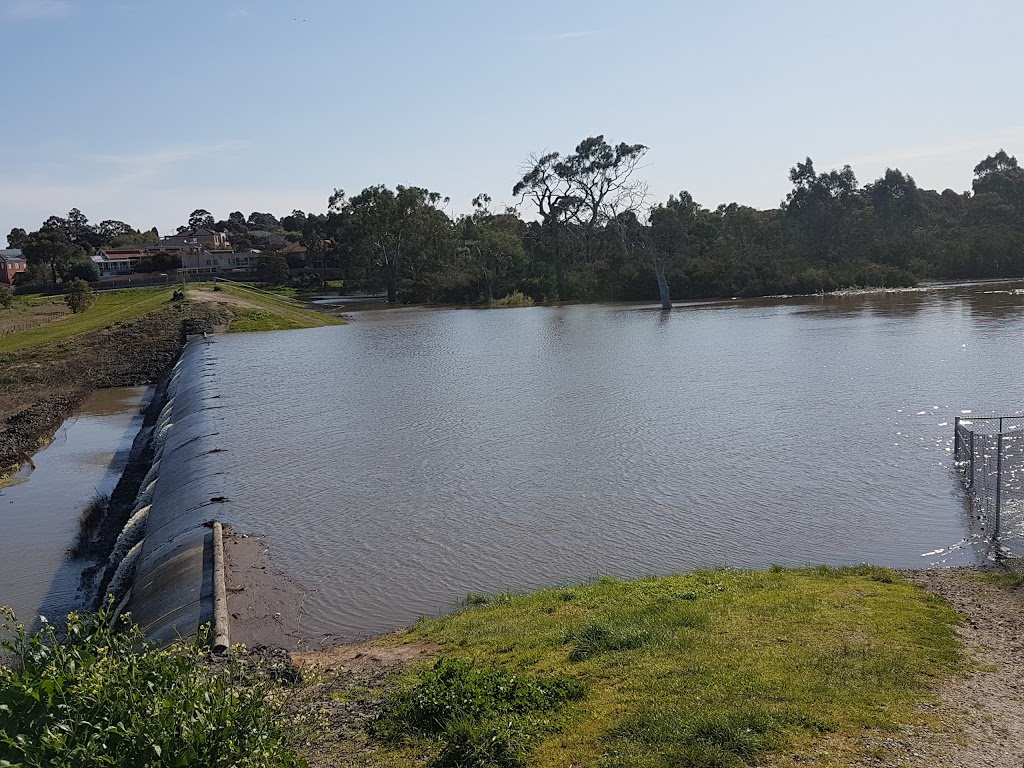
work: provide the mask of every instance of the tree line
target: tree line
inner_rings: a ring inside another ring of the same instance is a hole
[[[882,177],[861,186],[850,166],[819,173],[810,157],[790,168],[791,191],[777,208],[761,210],[731,202],[709,210],[684,191],[653,202],[642,178],[644,144],[609,144],[602,135],[581,141],[570,153],[538,153],[526,159],[511,190],[518,205],[495,211],[489,194],[475,196],[470,214],[452,216],[449,199],[424,187],[374,185],[352,196],[337,188],[329,197],[326,213],[309,214],[296,210],[280,218],[268,213],[235,211],[219,222],[205,209],[196,209],[179,231],[207,228],[228,233],[234,251],[272,251],[289,242],[303,244],[309,254],[277,257],[265,273],[286,280],[288,267],[307,266],[311,259],[342,276],[350,290],[385,291],[392,302],[482,303],[519,291],[535,300],[659,300],[667,307],[673,298],[707,298],[825,292],[848,287],[902,287],[929,279],[1024,278],[1024,169],[1002,149],[978,163],[970,191],[920,189],[910,174],[889,168]],[[23,249],[37,278],[64,281],[88,276],[87,255],[99,248],[158,239],[156,230],[141,231],[117,220],[92,225],[76,208],[64,217],[51,217],[36,231],[12,230],[8,246]]]

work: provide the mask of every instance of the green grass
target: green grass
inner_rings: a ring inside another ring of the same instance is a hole
[[[853,568],[776,569],[756,572],[712,571],[628,582],[604,578],[595,584],[478,602],[449,617],[421,622],[395,639],[440,642],[445,657],[481,663],[515,674],[571,679],[586,687],[586,698],[566,709],[567,728],[545,735],[528,761],[530,765],[616,768],[725,767],[755,764],[766,754],[779,751],[813,754],[813,743],[827,733],[837,765],[843,765],[842,744],[853,745],[865,729],[890,730],[914,717],[914,705],[930,696],[935,683],[964,664],[954,627],[959,619],[947,604],[883,569],[865,566]],[[372,764],[391,766],[424,765],[410,755],[431,754],[440,761],[439,745],[410,735],[403,746],[384,740]],[[409,691],[421,683],[411,675],[404,684]],[[484,728],[479,739],[496,738]]]
[[[66,317],[48,324],[0,337],[0,353],[11,352],[60,340],[136,318],[159,308],[170,300],[174,289],[162,287],[130,289],[97,293],[97,301],[84,312]]]
[[[296,302],[278,296],[237,284],[229,284],[218,282],[220,291],[215,293],[226,294],[259,306],[256,308],[230,307],[234,317],[229,326],[229,332],[248,332],[301,329],[346,324],[346,320],[305,308]],[[190,290],[212,290],[212,286],[204,286]]]
[[[976,575],[976,577],[997,587],[1013,589],[1024,586],[1024,566],[1012,561],[1006,564],[992,568],[988,568]]]

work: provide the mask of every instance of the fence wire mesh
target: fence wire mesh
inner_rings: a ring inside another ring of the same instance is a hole
[[[995,544],[994,554],[1003,557],[1018,557],[1024,554],[1024,416],[1004,416],[1006,417],[958,418],[955,427],[955,460],[967,491],[972,516],[980,533]]]

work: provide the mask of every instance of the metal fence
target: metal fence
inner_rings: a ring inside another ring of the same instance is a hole
[[[995,553],[1002,556],[1024,555],[1024,416],[1002,416],[1004,417],[956,418],[954,442],[955,461],[968,494],[971,513],[981,534],[995,544]]]

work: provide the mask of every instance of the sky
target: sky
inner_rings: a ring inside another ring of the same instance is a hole
[[[560,0],[361,0],[0,0],[0,236],[14,227],[36,230],[45,218],[78,207],[94,222],[112,218],[168,234],[200,207],[222,220],[232,211],[323,212],[334,188],[353,194],[374,184],[423,186],[449,197],[452,215],[467,211],[475,194],[488,191],[497,205],[517,203],[511,193],[527,155],[543,149],[568,153],[588,135],[649,146],[641,173],[656,201],[685,189],[708,208],[732,201],[761,208],[777,206],[791,188],[787,170],[809,155],[819,172],[850,163],[862,185],[899,166],[925,188],[969,190],[975,163],[1001,148],[1024,159],[1024,100],[1019,98],[1024,49],[1016,39],[1024,21],[1024,3],[1005,1],[740,2]]]

